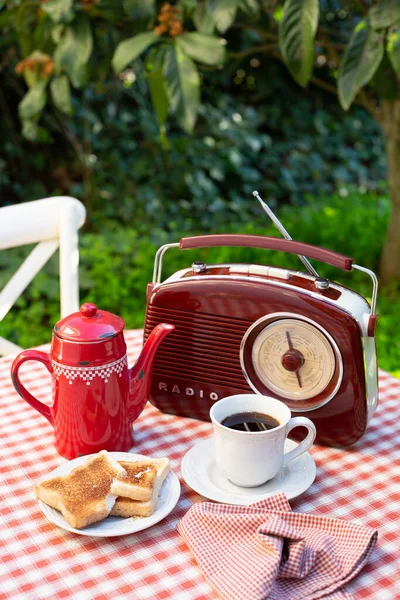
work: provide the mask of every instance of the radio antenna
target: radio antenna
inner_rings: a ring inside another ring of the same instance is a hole
[[[273,212],[265,202],[261,198],[257,190],[253,191],[253,195],[260,203],[263,209],[283,236],[285,238],[288,240],[292,240],[292,238],[288,232]],[[301,261],[311,275],[315,277],[319,277],[317,272],[306,257],[302,255],[298,255]]]

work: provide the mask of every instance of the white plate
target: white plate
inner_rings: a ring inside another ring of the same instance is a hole
[[[96,537],[106,537],[117,536],[135,533],[148,528],[160,521],[172,511],[176,505],[180,496],[181,486],[178,478],[171,470],[162,485],[162,486],[154,513],[148,517],[141,517],[123,518],[110,516],[103,520],[82,529],[77,529],[70,526],[59,511],[47,505],[42,501],[38,499],[39,507],[48,520],[62,528],[81,535]],[[84,463],[89,456],[82,456],[62,464],[51,473],[48,478],[64,475],[70,472],[76,467]],[[149,458],[140,454],[136,454],[123,452],[110,452],[109,454],[119,461],[123,460],[133,462],[142,459]]]
[[[314,481],[316,473],[315,463],[311,455],[307,452],[292,460],[287,466],[283,466],[275,477],[263,485],[252,488],[246,488],[235,485],[226,478],[217,467],[215,460],[214,438],[212,437],[201,442],[190,449],[184,457],[181,467],[182,476],[186,482],[192,489],[208,499],[229,504],[247,505],[281,492],[285,493],[288,499],[292,499],[298,496],[308,489]],[[285,443],[285,453],[297,446],[297,442],[287,439]]]

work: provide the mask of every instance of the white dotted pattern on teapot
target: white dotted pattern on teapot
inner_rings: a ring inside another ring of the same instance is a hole
[[[58,380],[61,375],[64,375],[71,386],[75,379],[79,378],[86,382],[86,385],[90,386],[91,381],[95,379],[95,377],[99,377],[104,380],[105,383],[108,383],[110,375],[115,372],[121,378],[123,369],[127,366],[127,357],[126,355],[116,361],[103,366],[95,367],[75,367],[64,365],[55,361],[52,361],[53,370]]]

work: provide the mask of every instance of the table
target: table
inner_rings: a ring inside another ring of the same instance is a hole
[[[89,538],[64,531],[46,520],[39,509],[33,493],[33,485],[65,460],[54,450],[52,430],[47,420],[21,400],[12,387],[9,374],[12,357],[0,358],[0,474],[0,598],[29,599],[35,600],[73,598],[77,600],[135,599],[215,600],[217,596],[203,578],[194,559],[175,529],[177,523],[194,502],[202,500],[181,478],[180,466],[183,456],[195,443],[211,434],[211,424],[160,413],[149,403],[135,425],[135,452],[157,456],[167,455],[171,459],[173,470],[181,479],[182,489],[180,501],[172,513],[157,525],[139,533],[117,538]],[[365,436],[350,449],[344,450],[314,446],[311,451],[317,466],[316,480],[309,490],[291,503],[293,510],[340,517],[380,529],[378,545],[368,566],[347,588],[357,599],[394,600],[400,597],[400,381],[380,371],[380,404]],[[20,370],[30,390],[42,401],[50,397],[50,378],[46,371],[38,373],[37,363],[28,363]],[[142,330],[126,332],[130,365],[141,349]]]

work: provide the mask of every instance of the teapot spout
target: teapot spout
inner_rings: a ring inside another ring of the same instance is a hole
[[[147,401],[150,392],[152,371],[155,355],[159,346],[164,338],[175,329],[175,325],[161,323],[154,328],[147,340],[136,363],[129,371],[130,380],[129,385],[129,404],[128,413],[129,421],[132,422],[140,415]]]

